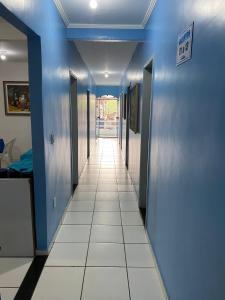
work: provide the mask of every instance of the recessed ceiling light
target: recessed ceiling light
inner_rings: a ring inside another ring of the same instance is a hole
[[[106,77],[104,78],[107,78],[109,77],[109,74],[107,73],[106,72],[104,76]]]
[[[5,54],[1,54],[0,57],[2,61],[5,61],[7,57],[6,56]]]
[[[90,3],[91,10],[92,9],[96,9],[98,5],[97,1],[95,0],[91,0]]]

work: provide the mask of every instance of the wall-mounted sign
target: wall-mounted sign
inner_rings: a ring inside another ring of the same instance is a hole
[[[192,48],[193,38],[194,22],[192,25],[188,27],[185,31],[178,36],[177,53],[176,65],[178,66],[183,63],[191,59],[192,55]]]

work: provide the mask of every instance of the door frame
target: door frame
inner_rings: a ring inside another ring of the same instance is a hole
[[[142,113],[141,142],[141,146],[140,165],[139,198],[139,207],[143,214],[145,222],[147,226],[148,212],[148,205],[149,203],[148,198],[150,189],[149,184],[150,177],[151,151],[151,143],[152,121],[153,94],[154,67],[154,60],[152,57],[144,67],[143,74],[143,96]]]
[[[129,138],[130,122],[130,96],[131,88],[131,84],[130,84],[127,89],[126,98],[127,96],[126,101],[127,114],[126,123],[126,149],[125,164],[128,170],[129,168]]]
[[[79,171],[78,164],[78,117],[77,96],[77,77],[70,70],[70,138],[71,158],[71,194],[72,196],[78,184],[79,178],[78,169]],[[72,89],[75,87],[75,90]]]
[[[46,215],[46,210],[44,205],[39,204],[46,200],[46,183],[45,156],[44,121],[42,96],[42,79],[41,40],[40,36],[22,21],[2,3],[0,3],[0,16],[20,31],[27,37],[28,58],[29,88],[30,94],[31,116],[30,114],[31,122],[32,145],[33,161],[33,172],[34,198],[34,219],[35,241],[35,249],[41,248],[43,243],[43,238],[45,238],[46,228],[44,220]]]
[[[95,100],[98,101],[104,100],[105,101],[113,101],[117,102],[116,105],[116,115],[117,113],[116,122],[116,135],[114,136],[107,136],[101,135],[100,121],[100,117],[99,116],[98,121],[100,122],[97,122],[97,118],[96,119],[96,132],[98,129],[98,138],[103,138],[112,139],[116,138],[117,140],[119,137],[119,133],[118,126],[119,128],[118,116],[119,110],[118,112],[119,100],[117,97],[112,98],[114,99],[108,98],[110,99],[104,98],[99,97]],[[99,103],[98,106],[96,101],[96,104],[96,113],[97,111],[97,105],[99,110],[98,113],[100,115],[100,107]],[[97,124],[97,123],[98,123],[98,127]]]

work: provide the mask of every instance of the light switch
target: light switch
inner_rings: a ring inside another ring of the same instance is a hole
[[[54,197],[53,200],[53,208],[56,208],[57,204],[56,197]]]
[[[55,138],[53,133],[51,134],[50,135],[50,143],[53,145],[55,142]]]

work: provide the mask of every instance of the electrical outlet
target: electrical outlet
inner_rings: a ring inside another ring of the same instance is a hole
[[[53,208],[56,208],[57,203],[56,202],[56,197],[54,197],[53,200]]]

